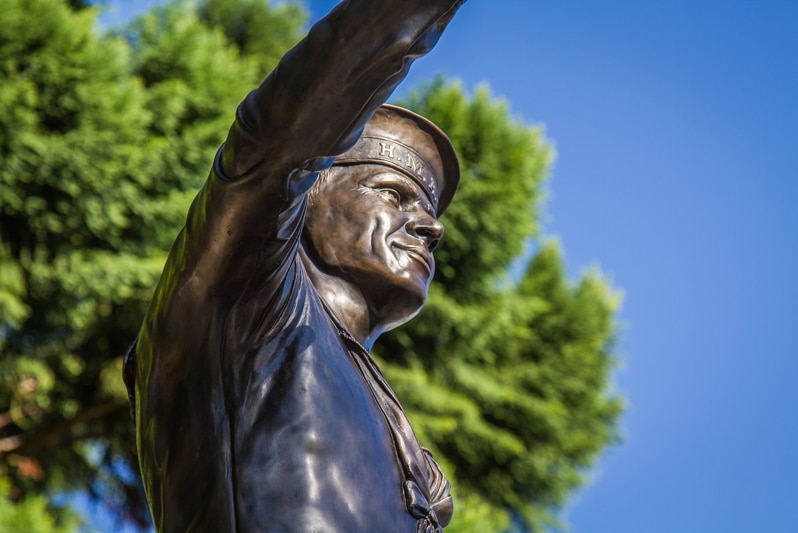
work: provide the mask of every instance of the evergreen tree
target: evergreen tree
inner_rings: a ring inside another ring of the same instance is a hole
[[[305,14],[295,5],[270,6],[262,0],[206,0],[198,5],[180,1],[152,10],[115,35],[96,35],[93,9],[65,0],[9,0],[0,12],[0,219],[0,473],[9,482],[7,493],[30,508],[42,502],[28,496],[83,489],[142,524],[148,520],[138,479],[132,428],[120,375],[121,356],[135,337],[168,250],[228,128],[236,105],[300,36]],[[620,402],[607,391],[617,298],[595,271],[573,284],[566,283],[557,244],[540,241],[536,219],[551,152],[540,133],[508,118],[508,109],[482,88],[470,99],[460,87],[438,81],[413,93],[404,104],[431,118],[450,134],[462,159],[463,177],[459,194],[444,218],[447,233],[436,255],[438,269],[427,307],[415,321],[383,337],[374,349],[424,443],[432,447],[454,484],[457,510],[450,531],[502,531],[519,519],[531,531],[544,527],[603,447],[614,439]],[[508,279],[509,268],[532,238],[539,250],[519,280]]]
[[[262,78],[275,66],[286,50],[298,42],[303,35],[303,29],[307,21],[307,12],[297,3],[280,3],[272,6],[266,0],[203,0],[199,5],[198,13],[201,20],[210,27],[222,30],[229,43],[234,45],[241,55],[255,61],[257,75]]]
[[[150,177],[134,171],[148,164],[148,154],[139,149],[146,141],[147,115],[142,112],[143,90],[129,74],[127,46],[120,40],[95,36],[93,10],[72,11],[57,0],[8,0],[0,11],[0,162],[5,170],[0,177],[0,416],[0,470],[11,483],[11,493],[38,494],[45,488],[64,491],[77,483],[91,491],[121,490],[112,472],[112,457],[123,451],[129,456],[133,448],[118,380],[119,360],[157,275],[163,254],[148,238],[144,199]]]
[[[153,288],[191,200],[207,174],[209,163],[227,131],[235,105],[261,78],[254,61],[243,59],[222,33],[201,23],[190,3],[176,3],[151,11],[118,36],[98,36],[94,29],[94,9],[73,10],[60,0],[10,0],[0,11],[0,162],[4,169],[0,181],[0,473],[11,482],[11,493],[20,495],[77,489],[88,491],[116,511],[144,525],[149,520],[140,485],[127,397],[120,379],[122,356],[136,335]],[[275,19],[281,35],[299,32],[304,19],[287,11]],[[274,48],[287,48],[289,44],[277,39]]]

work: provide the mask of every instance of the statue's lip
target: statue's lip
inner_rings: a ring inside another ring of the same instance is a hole
[[[433,266],[432,259],[425,246],[419,246],[403,243],[395,243],[396,247],[407,252],[410,257],[423,265],[431,275]]]

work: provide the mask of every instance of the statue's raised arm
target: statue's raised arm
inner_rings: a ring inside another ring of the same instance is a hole
[[[431,49],[463,0],[349,0],[321,20],[240,105],[228,135],[174,245],[137,340],[125,361],[125,376],[134,409],[139,456],[145,487],[157,532],[437,532],[451,520],[452,507],[448,483],[429,452],[420,446],[398,401],[367,351],[380,333],[410,319],[423,305],[434,270],[433,250],[444,233],[438,217],[451,200],[459,177],[457,158],[449,140],[435,125],[411,112],[383,104],[417,58]]]
[[[223,168],[232,177],[240,176],[260,161],[264,153],[276,157],[272,165],[284,170],[307,166],[312,159],[339,154],[353,145],[366,122],[405,77],[413,61],[431,50],[463,0],[438,0],[382,1],[350,0],[340,4],[326,17],[317,23],[301,43],[285,55],[278,66],[245,102],[241,109],[245,131],[232,130],[233,140],[245,141],[242,153],[225,153]],[[325,166],[321,160],[316,166]]]

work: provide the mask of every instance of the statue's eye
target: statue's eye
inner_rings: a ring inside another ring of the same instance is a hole
[[[395,189],[389,188],[380,188],[380,194],[388,200],[394,204],[399,205],[401,201],[401,197],[399,193]]]

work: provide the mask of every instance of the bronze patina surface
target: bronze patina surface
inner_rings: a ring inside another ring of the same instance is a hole
[[[379,334],[412,318],[423,305],[435,269],[432,252],[444,233],[438,217],[451,200],[460,175],[456,155],[446,136],[430,122],[406,110],[383,105],[415,59],[431,50],[463,0],[353,0],[344,2],[311,29],[307,37],[283,58],[277,68],[241,103],[227,137],[173,247],[138,338],[125,360],[125,377],[134,411],[141,470],[155,525],[158,532],[339,532],[344,533],[438,532],[449,522],[453,509],[448,482],[430,453],[420,445],[399,403],[368,352]]]

